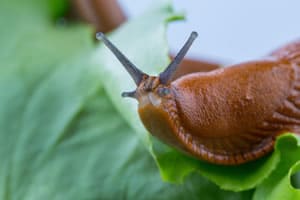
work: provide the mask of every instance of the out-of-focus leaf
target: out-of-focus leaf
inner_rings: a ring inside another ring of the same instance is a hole
[[[67,14],[66,13],[70,8],[70,1],[68,0],[52,0],[50,1],[49,2],[49,6],[51,9],[51,13],[54,20],[59,20],[59,18],[65,17],[63,16]]]

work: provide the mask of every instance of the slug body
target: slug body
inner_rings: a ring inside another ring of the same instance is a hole
[[[245,163],[260,158],[273,150],[276,136],[286,132],[300,133],[300,41],[288,45],[274,52],[268,58],[256,61],[244,63],[208,72],[198,72],[185,75],[175,80],[171,78],[176,68],[170,70],[170,66],[157,77],[149,76],[141,72],[136,91],[123,95],[136,98],[139,102],[138,109],[141,120],[149,132],[166,143],[196,158],[217,164],[228,165],[235,165]],[[181,59],[188,49],[179,53]],[[191,45],[191,41],[186,43],[184,47]]]

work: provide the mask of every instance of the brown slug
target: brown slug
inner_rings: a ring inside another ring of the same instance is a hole
[[[114,54],[124,66],[137,85],[137,89],[132,92],[123,92],[122,97],[132,97],[138,100],[138,109],[139,115],[144,125],[150,133],[166,143],[196,158],[217,164],[228,165],[237,165],[257,159],[269,153],[273,150],[276,137],[281,134],[287,132],[300,133],[300,41],[289,44],[271,54],[265,58],[207,72],[190,73],[173,80],[173,76],[178,66],[197,36],[197,32],[193,32],[178,54],[165,70],[157,76],[149,76],[133,65],[101,32],[96,35]]]

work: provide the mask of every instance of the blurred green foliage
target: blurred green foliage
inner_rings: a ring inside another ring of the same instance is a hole
[[[63,17],[70,8],[69,0],[53,0],[49,1],[49,7],[51,10],[51,12],[50,12],[52,16],[53,20],[58,20]]]

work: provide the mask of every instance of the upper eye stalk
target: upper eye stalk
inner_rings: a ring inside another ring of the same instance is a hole
[[[99,32],[95,35],[97,39],[103,41],[104,44],[108,47],[121,63],[125,68],[129,74],[130,74],[137,86],[139,86],[145,76],[149,76],[147,74],[143,72],[139,69],[132,63],[129,60],[119,49],[115,46],[110,41],[103,33]],[[161,84],[165,85],[169,84],[179,65],[188,51],[191,46],[198,35],[197,32],[192,32],[189,37],[188,39],[173,60],[163,72],[159,74],[159,79]],[[135,99],[135,92],[125,92],[121,94],[124,97],[134,97]]]
[[[168,84],[172,79],[172,78],[176,71],[179,65],[190,48],[196,38],[197,38],[198,34],[197,32],[192,32],[184,45],[178,53],[173,60],[163,72],[159,74],[160,82],[163,84]]]
[[[131,76],[135,82],[137,86],[140,84],[145,74],[140,70],[132,63],[131,63],[125,55],[116,47],[110,42],[102,32],[98,32],[96,35],[96,37],[98,40],[102,40],[104,44],[108,47],[117,58],[120,61],[127,71]]]

